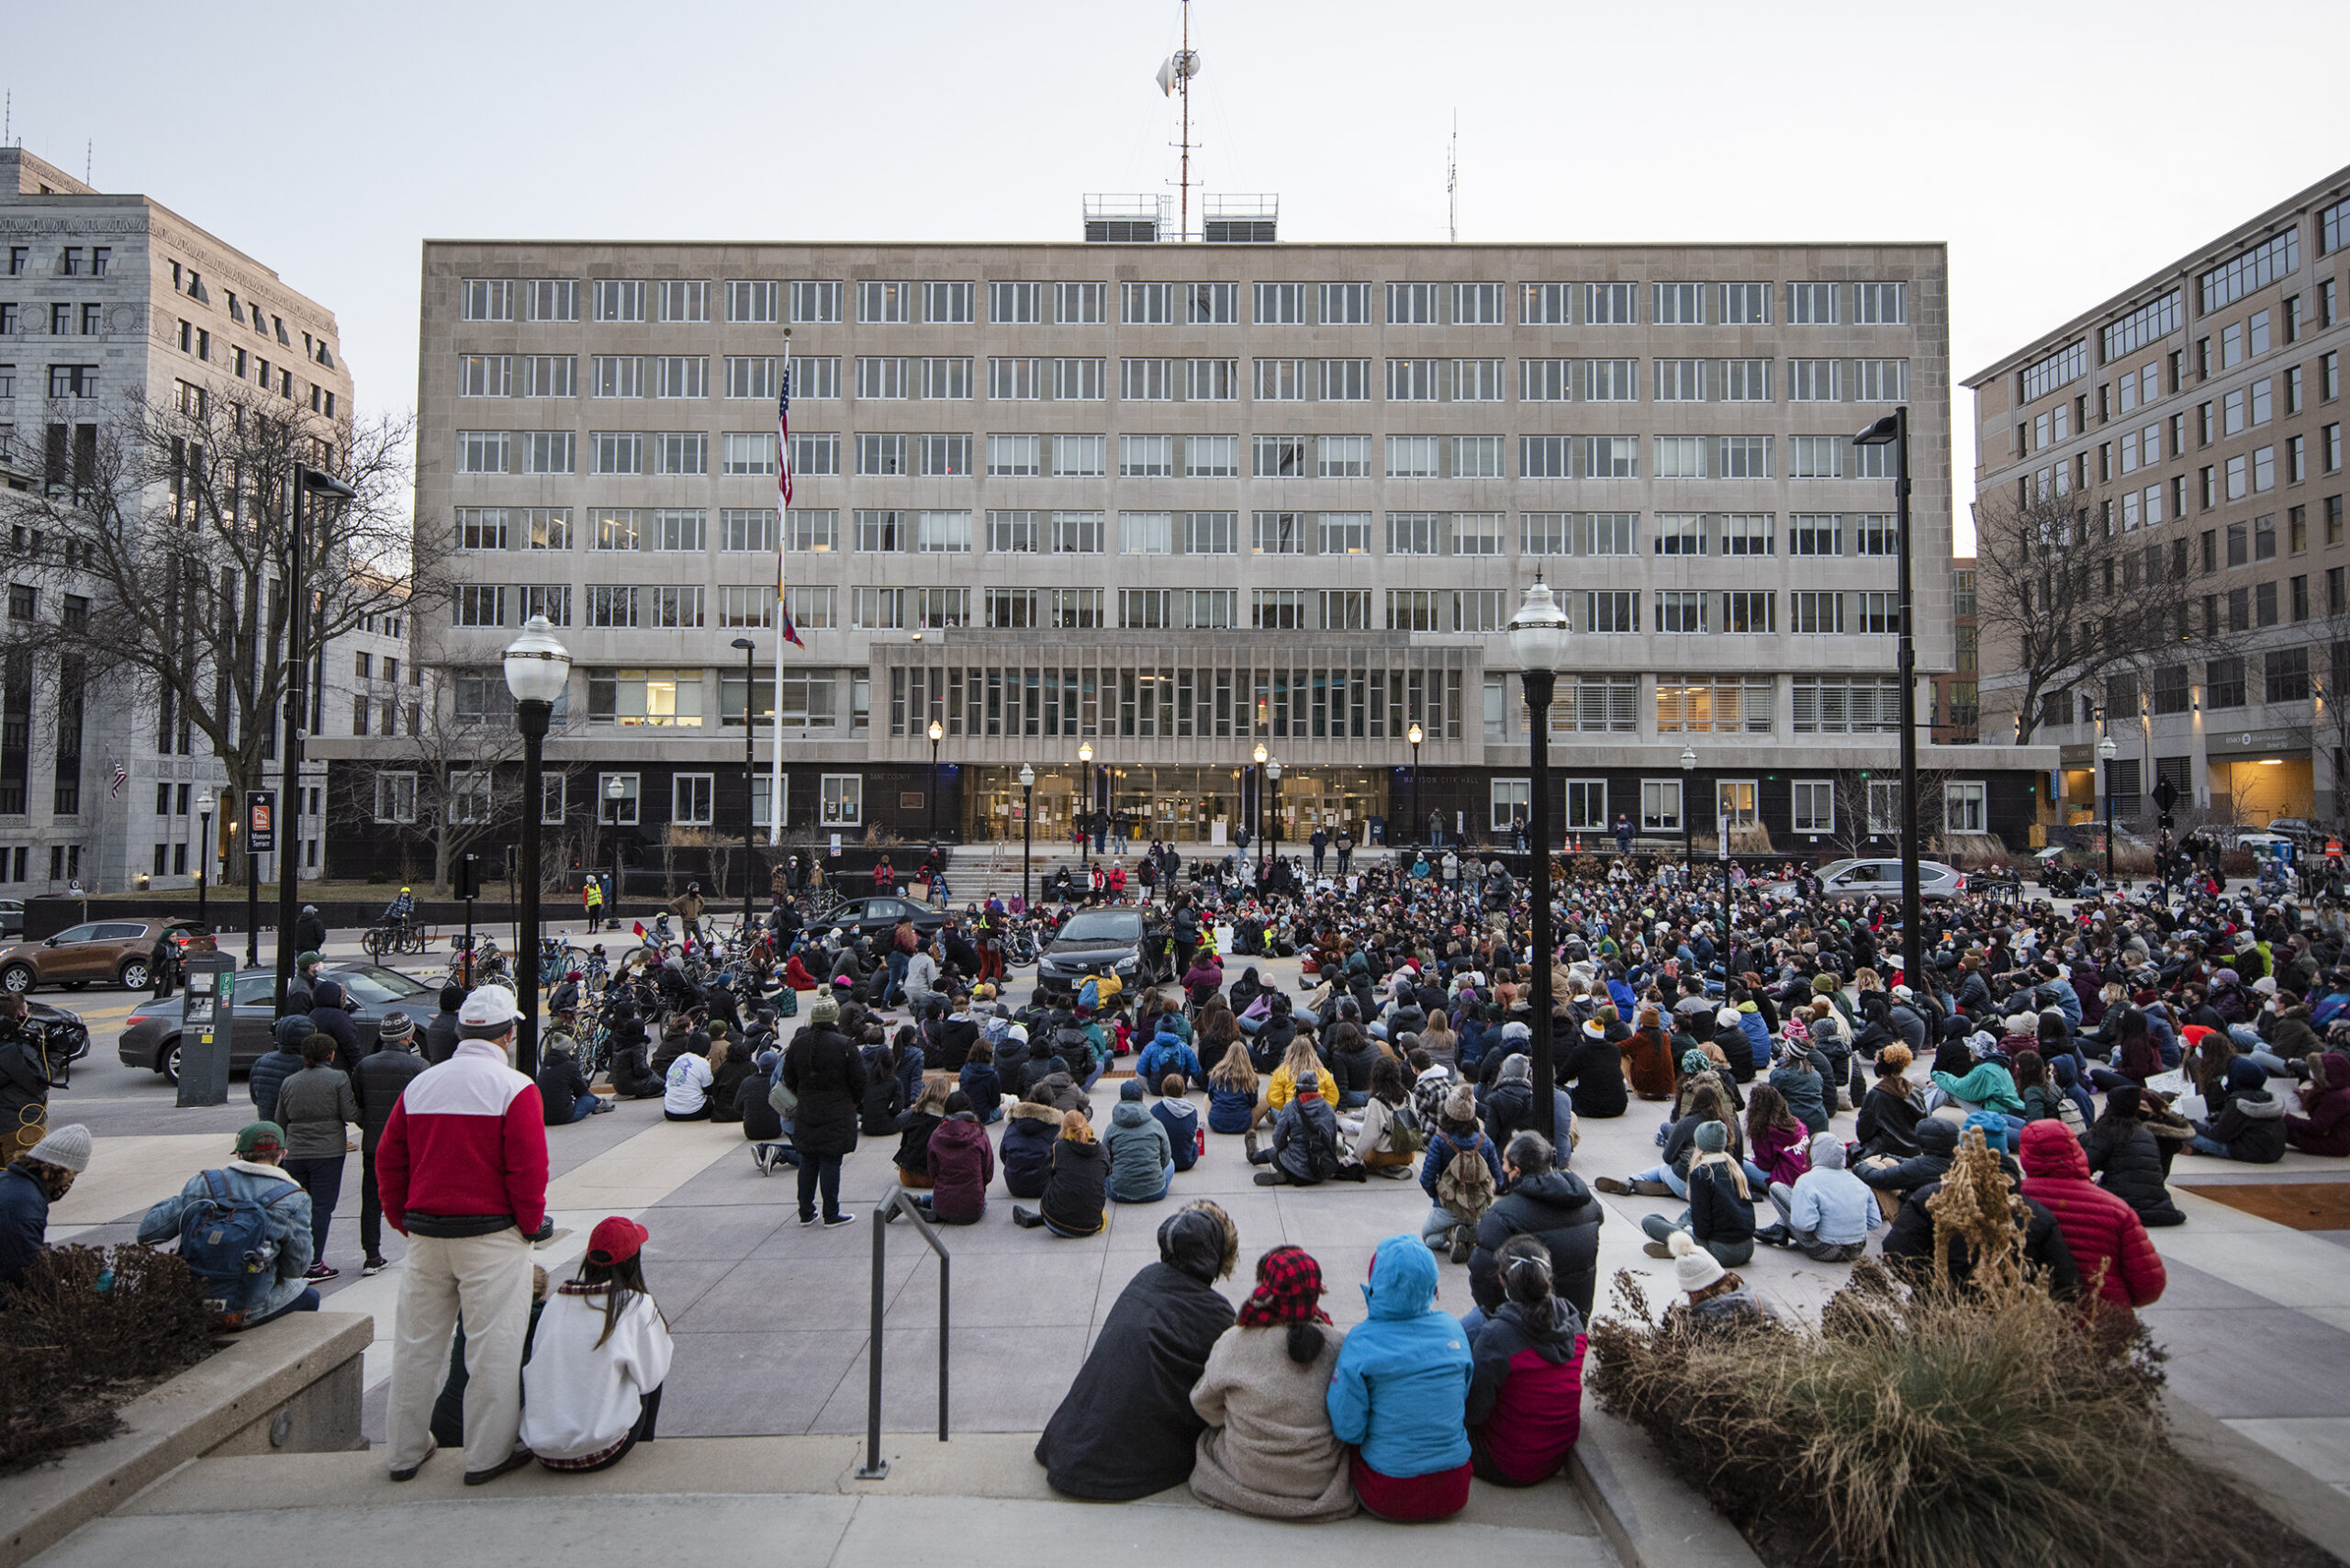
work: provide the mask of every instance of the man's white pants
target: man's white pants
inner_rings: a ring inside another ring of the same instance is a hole
[[[404,1469],[420,1463],[434,1446],[430,1428],[432,1410],[447,1374],[453,1335],[461,1312],[465,1329],[464,1461],[467,1471],[489,1470],[505,1460],[517,1443],[520,1416],[521,1359],[529,1327],[532,1297],[532,1243],[510,1226],[491,1235],[474,1238],[409,1237],[397,1306],[387,1417],[391,1469]]]

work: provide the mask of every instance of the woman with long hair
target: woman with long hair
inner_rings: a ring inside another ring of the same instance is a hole
[[[1807,1150],[1809,1131],[1793,1114],[1785,1096],[1768,1083],[1756,1085],[1751,1093],[1744,1125],[1751,1154],[1751,1167],[1762,1171],[1763,1184],[1781,1182],[1790,1185],[1809,1168]]]
[[[1228,1049],[1208,1074],[1209,1110],[1207,1120],[1209,1130],[1225,1134],[1244,1134],[1259,1124],[1267,1111],[1256,1072],[1246,1049]]]
[[[1316,1081],[1326,1103],[1336,1106],[1338,1097],[1335,1077],[1323,1066],[1315,1047],[1312,1035],[1301,1032],[1291,1040],[1280,1065],[1273,1072],[1267,1089],[1267,1107],[1278,1113],[1293,1097],[1298,1084],[1309,1078]]]
[[[520,1442],[549,1471],[583,1473],[610,1469],[639,1443],[654,1441],[662,1390],[674,1351],[667,1324],[647,1287],[641,1262],[646,1227],[621,1216],[609,1216],[597,1225],[576,1275],[555,1291],[533,1331],[530,1359],[523,1368],[524,1400]]]
[[[1051,1170],[1036,1212],[1015,1205],[1013,1214],[1015,1224],[1031,1228],[1043,1227],[1065,1238],[1096,1235],[1102,1229],[1107,1197],[1108,1160],[1083,1112],[1070,1109],[1063,1114],[1060,1137],[1053,1146]]]

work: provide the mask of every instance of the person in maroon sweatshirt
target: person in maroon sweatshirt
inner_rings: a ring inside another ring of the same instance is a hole
[[[384,1217],[408,1240],[398,1298],[387,1417],[391,1479],[409,1481],[434,1451],[430,1425],[461,1311],[466,1333],[465,1484],[480,1484],[528,1462],[532,1455],[517,1446],[520,1412],[520,1364],[532,1303],[532,1247],[545,1226],[548,1154],[541,1097],[534,1082],[509,1065],[519,1012],[511,991],[485,986],[466,996],[458,1015],[460,1040],[451,1058],[428,1069],[408,1082],[384,1129],[375,1159]]]

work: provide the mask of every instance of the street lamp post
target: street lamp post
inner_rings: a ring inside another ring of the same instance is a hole
[[[1535,1129],[1555,1141],[1558,1135],[1555,1114],[1551,973],[1553,946],[1550,914],[1550,841],[1548,778],[1547,734],[1557,671],[1565,661],[1569,629],[1566,616],[1539,575],[1508,628],[1510,646],[1520,666],[1529,719],[1530,801],[1529,823],[1532,839],[1532,912],[1533,980],[1531,1050]]]
[[[1260,741],[1253,747],[1252,759],[1254,763],[1256,808],[1251,815],[1258,840],[1258,873],[1260,885],[1265,872],[1266,818],[1264,769],[1269,757],[1269,750]]]
[[[929,821],[929,838],[934,853],[937,848],[937,814],[936,804],[939,748],[945,734],[942,723],[934,718],[928,725],[927,734],[932,751],[928,791]]]
[[[1079,756],[1087,778],[1088,799],[1086,809],[1077,821],[1080,837],[1081,868],[1090,876],[1090,848],[1094,804],[1095,785],[1092,766],[1093,749],[1089,740],[1080,744]]]
[[[607,904],[608,929],[618,929],[618,903],[621,890],[621,846],[618,833],[620,806],[627,793],[621,777],[616,774],[607,777],[604,797],[609,804],[609,823],[611,828],[612,883]]]
[[[2109,734],[2098,741],[2097,751],[2101,766],[2104,801],[2106,879],[2109,890],[2114,879],[2115,867],[2114,847],[2113,767],[2119,746]]]
[[[1684,879],[1694,884],[1693,831],[1694,823],[1691,808],[1691,796],[1694,786],[1694,770],[1698,760],[1693,747],[1686,746],[1679,758],[1684,785],[1680,805],[1680,812],[1684,824]]]
[[[308,681],[310,662],[304,646],[309,590],[305,576],[306,496],[316,495],[347,501],[357,498],[354,488],[326,473],[297,463],[293,469],[293,501],[287,549],[287,633],[284,690],[284,749],[282,788],[275,824],[278,846],[279,882],[275,994],[277,1009],[283,1012],[291,984],[297,950],[291,937],[296,924],[299,867],[299,784],[302,746],[308,700]]]
[[[1854,445],[1894,447],[1897,535],[1898,695],[1899,752],[1903,809],[1902,862],[1904,980],[1921,986],[1924,970],[1918,809],[1916,667],[1912,610],[1908,410],[1905,403],[1855,435]]]
[[[526,1076],[535,1078],[538,1066],[538,1009],[541,978],[541,885],[542,753],[554,702],[562,697],[569,680],[570,656],[543,616],[532,616],[503,655],[505,678],[515,702],[516,722],[524,742],[519,887],[520,933],[517,944],[517,996],[521,1014],[517,1031],[516,1067]]]
[[[755,843],[755,816],[756,779],[755,748],[755,643],[747,638],[735,638],[730,645],[744,653],[745,675],[744,725],[745,737],[744,758],[746,790],[744,825],[744,845],[746,855],[744,918],[745,941],[755,920],[754,903],[759,867]]]
[[[1281,818],[1279,799],[1279,785],[1283,770],[1278,758],[1270,758],[1265,766],[1265,776],[1270,787],[1270,834],[1266,847],[1268,878],[1271,873],[1272,865],[1278,862],[1281,825]]]
[[[209,859],[213,853],[210,823],[217,801],[207,789],[199,795],[196,803],[200,823],[200,853],[196,865],[196,887],[198,894],[198,927],[209,934],[207,920],[208,872]]]
[[[1424,842],[1425,824],[1419,813],[1419,762],[1420,749],[1425,738],[1425,733],[1419,722],[1414,722],[1407,731],[1405,737],[1412,750],[1411,802],[1413,828],[1408,842],[1417,846]]]
[[[1031,857],[1033,843],[1033,793],[1035,777],[1033,767],[1024,762],[1018,777],[1024,791],[1023,819],[1024,832],[1023,862],[1023,910],[1028,909],[1033,901],[1031,888]]]

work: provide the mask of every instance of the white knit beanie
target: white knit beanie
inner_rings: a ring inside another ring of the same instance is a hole
[[[1707,1289],[1723,1278],[1727,1271],[1710,1251],[1699,1248],[1689,1232],[1676,1229],[1669,1236],[1668,1248],[1674,1258],[1677,1282],[1681,1290],[1693,1293]]]
[[[93,1152],[93,1136],[85,1126],[75,1124],[53,1128],[28,1152],[28,1159],[80,1174],[88,1169]]]

